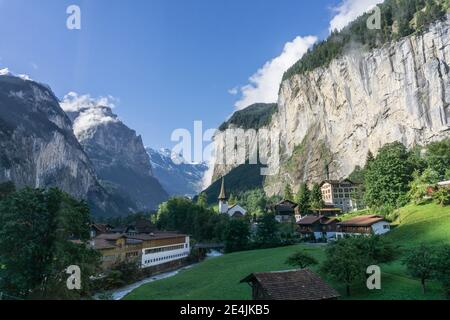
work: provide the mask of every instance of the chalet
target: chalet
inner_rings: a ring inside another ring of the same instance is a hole
[[[325,181],[321,184],[321,188],[323,199],[326,205],[333,206],[342,210],[343,213],[359,210],[360,205],[354,199],[353,195],[358,189],[360,186],[347,179],[341,181],[333,180],[329,180]]]
[[[160,232],[156,232],[151,234],[124,234],[116,233],[102,234],[91,240],[91,245],[102,254],[102,267],[106,270],[122,262],[136,262],[143,268],[157,267],[162,268],[167,265],[183,261],[190,255],[190,245],[188,236],[176,233]]]
[[[384,217],[376,215],[367,215],[365,216],[360,216],[337,224],[336,237],[341,238],[347,236],[359,236],[382,235],[390,232],[390,224]]]
[[[254,273],[243,279],[240,283],[248,283],[252,288],[252,294],[253,300],[286,300],[290,301],[307,300],[313,301],[326,300],[336,300],[339,296],[336,290],[323,281],[320,277],[313,272],[307,269],[301,270],[263,273]]]
[[[229,206],[228,202],[228,198],[226,194],[225,186],[225,182],[224,178],[222,178],[222,182],[220,194],[218,199],[219,201],[219,213],[228,215],[232,218],[241,218],[246,216],[247,214],[247,210],[242,207],[238,204],[232,205],[234,206]]]
[[[337,218],[331,218],[323,216],[309,215],[300,220],[297,224],[299,228],[299,232],[303,238],[315,240],[317,241],[322,240],[333,240],[336,236],[337,225],[338,221]]]
[[[139,234],[150,234],[156,232],[156,227],[151,221],[144,219],[140,219],[130,225],[130,227],[134,228],[135,231]]]
[[[281,223],[288,223],[292,222],[294,218],[298,222],[301,218],[301,213],[297,204],[292,201],[288,200],[284,200],[274,205],[267,208],[268,211],[274,214],[277,221]]]
[[[312,209],[312,211],[314,214],[323,216],[328,217],[337,217],[341,215],[342,215],[342,209],[338,208],[337,208],[333,205],[328,205],[330,204],[326,205],[323,208],[319,209]]]
[[[90,234],[91,238],[94,238],[102,234],[109,233],[110,233],[113,228],[113,227],[107,224],[93,223],[92,225],[91,223]]]

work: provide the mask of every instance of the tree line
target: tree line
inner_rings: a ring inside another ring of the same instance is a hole
[[[341,56],[349,49],[356,45],[360,45],[362,49],[368,50],[380,47],[387,43],[415,33],[424,31],[429,24],[444,17],[449,7],[449,0],[387,0],[383,3],[378,5],[381,13],[381,29],[370,30],[367,26],[367,21],[372,13],[368,13],[364,14],[341,31],[334,30],[327,39],[317,44],[311,49],[295,64],[284,74],[283,80],[286,80],[297,74],[303,74],[320,67],[326,67],[330,64],[332,60]]]
[[[375,211],[383,213],[391,213],[396,209],[404,206],[410,203],[421,204],[427,201],[432,197],[437,204],[444,206],[449,204],[450,196],[449,191],[444,188],[437,188],[437,183],[446,180],[450,180],[450,138],[445,140],[431,143],[425,147],[417,146],[409,150],[400,142],[388,144],[381,148],[375,157],[370,151],[364,168],[357,167],[350,176],[350,180],[361,183],[361,196],[366,204]]]

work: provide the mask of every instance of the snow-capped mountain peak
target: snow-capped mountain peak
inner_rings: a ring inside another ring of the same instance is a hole
[[[203,177],[208,168],[208,166],[204,163],[197,164],[188,162],[179,154],[172,152],[172,150],[166,149],[155,150],[151,148],[146,148],[148,154],[153,168],[153,172],[165,189],[170,195],[185,196],[194,196],[202,190],[203,181]]]

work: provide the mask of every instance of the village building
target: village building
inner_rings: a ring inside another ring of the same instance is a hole
[[[102,256],[102,267],[106,270],[114,266],[123,262],[137,262],[142,269],[156,267],[159,269],[164,269],[164,267],[172,267],[175,263],[180,263],[188,257],[190,253],[190,241],[189,236],[176,233],[159,232],[148,234],[130,234],[112,233],[102,234],[91,240],[92,247],[100,252]]]
[[[324,181],[321,185],[322,196],[324,201],[327,206],[332,206],[341,210],[342,210],[342,213],[346,213],[359,210],[361,206],[354,198],[354,196],[357,192],[359,187],[360,186],[347,179],[339,181],[335,180],[330,180]]]
[[[270,213],[274,214],[277,221],[281,223],[290,223],[294,221],[299,221],[302,217],[298,206],[295,202],[288,200],[284,200],[274,205],[266,208]]]
[[[308,300],[312,301],[327,300],[335,300],[339,298],[338,292],[321,279],[318,275],[307,269],[301,270],[261,273],[254,273],[243,279],[240,283],[248,283],[252,288],[252,296],[253,300],[285,300],[289,301]]]
[[[336,237],[337,239],[342,238],[348,236],[364,236],[379,235],[383,235],[391,231],[390,223],[383,217],[378,215],[367,215],[365,216],[360,216],[337,224]]]
[[[337,217],[341,215],[342,215],[342,209],[338,208],[337,208],[333,205],[328,205],[330,204],[326,205],[322,208],[318,209],[313,209],[311,210],[314,214],[323,216],[328,217]]]
[[[298,230],[302,238],[307,239],[318,241],[322,240],[327,241],[334,240],[336,237],[337,225],[338,221],[337,218],[330,218],[325,216],[317,215],[311,215],[303,218],[297,224],[299,229]]]
[[[113,227],[107,224],[93,223],[90,228],[90,237],[93,238],[94,238],[102,234],[109,233],[110,233],[113,228]]]
[[[225,184],[225,180],[226,179],[222,178],[222,182],[220,194],[218,199],[219,201],[219,213],[228,215],[232,218],[242,218],[246,216],[247,214],[247,210],[242,207],[238,204],[233,205],[229,207],[228,198],[226,194]]]

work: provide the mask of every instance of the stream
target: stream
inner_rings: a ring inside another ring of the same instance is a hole
[[[121,300],[127,295],[134,290],[146,284],[165,279],[170,278],[177,275],[182,271],[190,269],[197,264],[192,264],[173,271],[159,274],[134,283],[122,288],[114,290],[109,292],[112,296],[112,300]],[[210,259],[222,256],[223,254],[218,251],[213,250],[208,253],[206,259]]]

